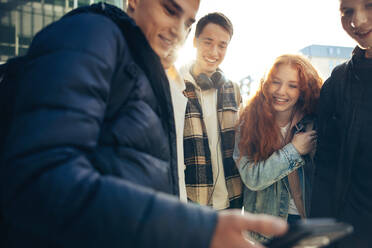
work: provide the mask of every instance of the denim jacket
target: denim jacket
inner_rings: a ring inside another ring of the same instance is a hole
[[[292,143],[289,143],[282,148],[275,152],[268,158],[264,161],[260,161],[256,164],[246,156],[242,156],[239,161],[240,153],[238,146],[240,138],[240,132],[237,132],[234,153],[233,157],[236,162],[238,168],[243,182],[245,186],[244,188],[243,203],[245,211],[253,213],[263,213],[287,219],[289,206],[290,194],[288,179],[288,175],[298,168],[299,177],[302,188],[302,193],[306,216],[308,216],[309,210],[310,187],[312,179],[313,169],[312,159],[308,156],[301,156],[295,148]],[[298,131],[304,131],[306,125],[314,120],[312,117],[304,117],[294,128]],[[260,240],[265,240],[265,238],[257,237],[253,237]]]

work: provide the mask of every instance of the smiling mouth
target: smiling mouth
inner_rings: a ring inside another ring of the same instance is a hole
[[[217,61],[217,59],[213,59],[207,58],[205,57],[204,59],[209,63],[216,63]]]
[[[368,30],[370,31],[363,31],[355,32],[354,34],[359,38],[366,38],[372,31],[372,30]]]
[[[164,46],[168,48],[173,46],[174,42],[172,39],[169,39],[161,35],[159,35],[160,38]]]
[[[284,104],[282,103],[286,103],[290,100],[286,99],[285,99],[277,97],[273,97],[275,103]]]

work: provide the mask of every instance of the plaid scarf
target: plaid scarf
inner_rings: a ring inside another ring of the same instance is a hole
[[[186,87],[185,94],[188,99],[186,108],[184,132],[184,159],[186,167],[185,172],[185,180],[188,199],[202,205],[212,205],[211,200],[214,186],[210,151],[206,128],[203,119],[202,109],[199,102],[194,86],[191,82],[185,81]],[[235,138],[235,126],[238,115],[238,107],[241,102],[240,93],[238,87],[231,82],[227,82],[217,91],[217,117],[219,122],[224,174],[230,204],[230,208],[240,208],[242,205],[242,184],[238,170],[232,157],[233,153]]]

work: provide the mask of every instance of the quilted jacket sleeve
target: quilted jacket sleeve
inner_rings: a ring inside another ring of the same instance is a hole
[[[110,90],[110,81],[114,73],[117,61],[125,51],[125,42],[119,29],[108,18],[91,14],[81,14],[65,18],[43,30],[35,39],[28,53],[34,58],[25,68],[23,74],[15,108],[15,116],[9,135],[0,173],[0,195],[2,215],[14,233],[27,233],[30,237],[47,242],[49,246],[72,247],[208,247],[216,222],[216,213],[210,210],[191,205],[184,205],[174,198],[131,183],[113,176],[104,176],[94,169],[87,156],[96,146]]]

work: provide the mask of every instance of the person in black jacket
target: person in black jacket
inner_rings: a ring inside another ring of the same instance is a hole
[[[318,139],[317,152],[315,157],[316,169],[312,200],[311,217],[334,217],[354,225],[354,234],[346,238],[337,245],[337,247],[353,247],[364,248],[371,247],[372,241],[371,231],[372,227],[372,131],[372,102],[371,98],[372,90],[372,3],[368,0],[340,0],[341,22],[346,33],[356,41],[358,45],[354,50],[350,60],[334,69],[330,77],[324,84],[321,91],[318,115]]]
[[[253,247],[242,237],[242,230],[246,229],[271,234],[283,233],[287,227],[281,221],[264,216],[241,216],[235,212],[217,212],[194,205],[181,203],[174,195],[178,195],[176,140],[173,113],[168,83],[161,61],[188,32],[194,20],[200,0],[128,0],[128,15],[115,7],[102,3],[74,10],[36,35],[26,56],[27,60],[20,70],[11,126],[6,139],[6,146],[0,158],[0,247],[121,247]]]

